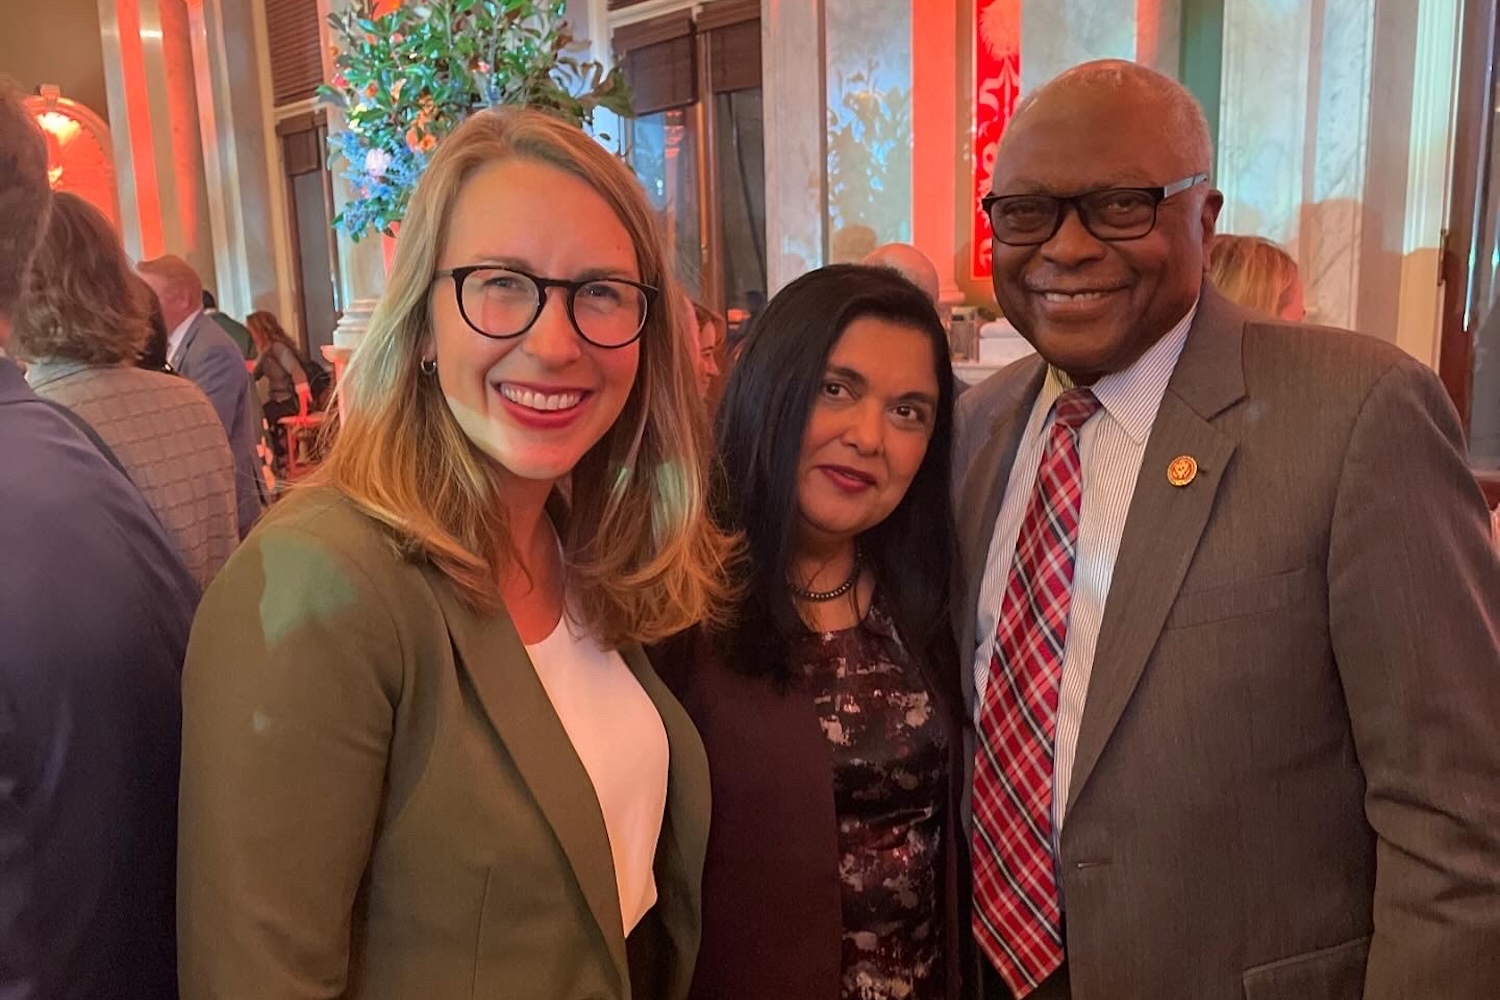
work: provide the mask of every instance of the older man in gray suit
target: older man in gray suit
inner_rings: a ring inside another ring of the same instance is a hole
[[[169,332],[168,355],[171,366],[180,374],[198,384],[213,404],[224,427],[234,457],[239,533],[243,539],[266,506],[259,447],[262,435],[261,409],[242,352],[220,325],[204,312],[202,280],[193,268],[180,257],[169,255],[140,263],[138,271],[158,296]]]
[[[1286,324],[1240,311],[1203,282],[1205,251],[1223,198],[1208,183],[1212,149],[1201,109],[1179,84],[1132,63],[1102,62],[1072,69],[1031,96],[1006,129],[986,204],[994,232],[994,287],[1005,313],[1040,354],[1004,370],[961,400],[955,469],[968,592],[958,617],[976,733],[971,811],[976,938],[985,997],[1076,997],[1082,1000],[1333,1000],[1500,998],[1500,570],[1455,413],[1431,372],[1390,345],[1344,332]]]

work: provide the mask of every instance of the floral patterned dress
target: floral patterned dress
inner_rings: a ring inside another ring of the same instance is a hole
[[[936,1000],[944,995],[943,832],[948,784],[948,738],[934,697],[897,634],[893,623],[877,603],[863,622],[851,628],[814,635],[800,652],[801,667],[832,753],[840,853],[839,872],[843,889],[842,1000]]]

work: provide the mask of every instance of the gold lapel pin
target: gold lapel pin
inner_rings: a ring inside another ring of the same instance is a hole
[[[1180,455],[1170,463],[1167,470],[1167,478],[1170,484],[1176,487],[1184,487],[1191,483],[1196,477],[1198,470],[1198,464],[1192,456],[1186,455]]]

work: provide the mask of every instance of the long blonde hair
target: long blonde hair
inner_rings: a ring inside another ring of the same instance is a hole
[[[618,420],[574,468],[564,542],[572,610],[595,637],[606,643],[650,642],[721,615],[729,600],[726,567],[737,545],[706,517],[708,429],[697,399],[686,339],[660,231],[639,184],[622,164],[582,131],[539,111],[494,108],[469,118],[442,143],[416,188],[402,226],[388,286],[338,388],[343,422],[330,453],[313,481],[333,485],[392,531],[405,554],[432,561],[473,607],[492,611],[500,606],[499,580],[506,561],[514,558],[495,466],[467,437],[452,416],[436,380],[419,374],[420,353],[431,334],[430,287],[454,202],[466,180],[482,166],[513,158],[541,162],[579,177],[604,197],[632,238],[642,281],[661,290],[642,334],[640,372]]]
[[[1226,297],[1243,306],[1273,316],[1279,316],[1298,278],[1298,269],[1295,260],[1274,242],[1260,237],[1219,234],[1212,239],[1209,254],[1209,275],[1214,284]]]

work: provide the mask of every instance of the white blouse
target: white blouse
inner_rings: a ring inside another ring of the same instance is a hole
[[[657,900],[654,863],[666,802],[669,754],[667,734],[654,705],[617,650],[605,650],[591,637],[581,633],[565,613],[552,633],[539,643],[525,646],[537,674],[594,787],[610,843],[624,929],[627,936]]]

